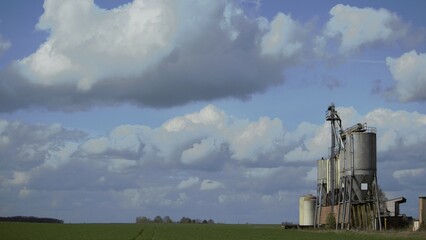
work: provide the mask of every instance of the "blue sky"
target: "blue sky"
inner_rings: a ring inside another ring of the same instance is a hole
[[[2,1],[0,8],[0,215],[34,215],[60,218],[68,222],[132,222],[137,215],[206,218],[227,222],[278,223],[282,221],[297,221],[298,197],[307,193],[315,193],[316,159],[326,157],[329,139],[324,112],[331,102],[337,105],[345,128],[362,121],[378,128],[378,167],[379,183],[389,198],[404,196],[409,200],[401,208],[405,214],[417,217],[417,198],[425,193],[426,163],[424,146],[426,142],[426,21],[423,1],[302,1],[132,1],[38,0],[34,1]]]

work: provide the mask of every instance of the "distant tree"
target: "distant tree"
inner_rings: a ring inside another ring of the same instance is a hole
[[[42,218],[31,216],[14,216],[12,217],[0,217],[0,222],[24,222],[43,223],[57,223],[61,224],[65,222],[64,221],[59,219],[49,218]]]
[[[166,216],[163,218],[163,222],[166,223],[173,223],[173,220],[169,217],[171,216]]]
[[[154,219],[154,223],[163,223],[163,220],[161,216],[156,216]]]
[[[381,212],[385,213],[387,210],[386,206],[386,202],[388,199],[385,194],[383,190],[382,190],[380,186],[378,186],[378,195],[380,207]]]
[[[178,222],[185,224],[193,222],[192,221],[190,218],[186,217],[182,217],[180,221]]]
[[[204,219],[202,222],[203,224],[207,224],[208,222],[208,221]]]
[[[140,216],[136,218],[136,223],[150,223],[151,221],[148,217],[142,216]]]
[[[215,224],[215,222],[211,219],[209,219],[208,222],[208,224]]]

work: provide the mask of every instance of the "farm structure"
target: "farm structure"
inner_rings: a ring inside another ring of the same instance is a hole
[[[305,207],[300,209],[300,214],[304,216],[312,216],[312,225],[318,227],[326,224],[330,214],[334,217],[337,229],[381,230],[381,226],[380,205],[378,191],[376,145],[376,128],[368,127],[366,123],[358,123],[346,129],[342,129],[342,121],[333,103],[327,108],[325,119],[330,122],[330,129],[331,141],[328,158],[323,158],[317,161],[317,193],[315,199],[315,206],[313,209]],[[310,223],[308,220],[304,219],[303,224]],[[302,211],[311,211],[309,214]]]

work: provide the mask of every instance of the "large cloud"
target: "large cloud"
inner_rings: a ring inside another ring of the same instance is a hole
[[[262,37],[261,42],[261,50],[262,54],[269,55],[276,55],[278,56],[283,55],[288,58],[291,57],[301,49],[303,45],[301,34],[304,32],[299,29],[303,27],[288,16],[280,12],[273,20],[270,25],[270,30]]]
[[[403,39],[410,27],[395,14],[385,9],[361,8],[338,4],[330,10],[330,17],[319,36],[315,37],[312,25],[300,23],[292,18],[290,14],[277,13],[271,20],[261,16],[253,18],[238,4],[224,0],[212,1],[191,0],[169,1],[137,0],[110,10],[99,8],[93,1],[77,0],[45,0],[44,11],[35,27],[50,34],[34,53],[22,59],[15,61],[0,71],[0,111],[12,111],[23,108],[40,107],[52,110],[77,111],[99,105],[114,105],[125,103],[158,108],[180,105],[196,101],[206,101],[228,97],[246,99],[284,81],[283,72],[295,64],[305,63],[313,59],[313,51],[321,58],[334,55],[348,55],[378,43],[386,43]],[[422,94],[405,93],[407,88],[398,83],[398,93],[403,101],[417,100]],[[11,44],[0,39],[0,52]],[[414,84],[414,80],[403,80]]]
[[[81,131],[73,131],[64,129],[61,125],[57,124],[52,125],[28,124],[12,121],[0,120],[0,147],[3,170],[25,171],[42,163],[44,166],[56,167],[62,164],[62,161],[66,161],[71,153],[76,150],[74,144],[84,139],[87,134]]]
[[[418,53],[415,51],[404,53],[404,54],[398,58],[393,58],[389,57],[385,59],[393,78],[396,82],[395,91],[399,100],[403,102],[414,101],[426,101],[426,53]]]
[[[284,145],[284,130],[281,120],[263,117],[253,122],[233,118],[211,104],[199,112],[173,118],[166,122],[161,127],[153,129],[145,126],[133,125],[123,125],[116,128],[106,137],[101,137],[88,140],[81,145],[79,154],[83,156],[101,156],[120,157],[135,161],[142,165],[171,165],[209,170],[220,170],[225,162],[231,160],[249,164],[267,159],[273,162],[281,161],[283,157],[279,153]]]
[[[281,222],[284,212],[291,219],[297,219],[297,200],[299,196],[308,193],[315,193],[316,160],[327,155],[330,140],[329,123],[319,124],[303,122],[294,130],[287,130],[281,120],[262,117],[254,121],[245,120],[230,115],[211,104],[197,112],[173,118],[156,128],[142,125],[119,125],[105,136],[91,137],[81,131],[64,129],[61,125],[37,125],[0,120],[0,193],[2,197],[1,213],[5,215],[29,214],[57,216],[57,209],[70,209],[60,211],[66,221],[132,221],[136,213],[151,216],[170,215],[176,219],[183,216],[198,217],[211,217],[218,220],[233,219],[232,215],[237,214],[248,221]],[[426,138],[426,115],[414,112],[396,111],[380,108],[362,116],[353,108],[338,108],[344,127],[348,127],[357,122],[366,122],[377,128],[379,185],[392,197],[402,193],[412,197],[424,192],[423,178],[426,172],[424,162]],[[112,217],[111,209],[121,210],[118,219]],[[249,209],[254,213],[250,215],[243,214]]]
[[[331,19],[327,22],[322,35],[317,37],[316,42],[318,51],[322,53],[329,39],[338,39],[339,42],[338,51],[343,54],[348,54],[358,50],[362,47],[371,44],[379,42],[388,42],[404,36],[404,34],[407,30],[400,18],[395,14],[385,9],[362,8],[354,7],[347,5],[338,4],[330,10]]]
[[[297,23],[291,17],[281,13],[271,22],[264,18],[252,19],[246,16],[241,8],[226,1],[165,1],[137,0],[111,10],[100,9],[93,1],[79,0],[46,0],[44,4],[44,12],[37,25],[37,29],[49,32],[48,38],[33,54],[17,61],[0,73],[1,85],[0,95],[2,96],[0,108],[4,111],[36,105],[52,109],[73,110],[100,104],[127,102],[143,106],[164,107],[182,104],[193,101],[206,100],[226,97],[247,98],[254,93],[263,91],[269,87],[283,82],[282,69],[290,64],[303,46],[303,32]]]

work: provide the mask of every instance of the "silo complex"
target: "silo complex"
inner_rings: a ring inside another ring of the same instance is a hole
[[[376,132],[375,128],[370,128],[365,124],[358,123],[351,127],[343,130],[340,118],[333,105],[330,105],[326,114],[326,120],[331,122],[331,145],[329,158],[318,160],[317,197],[315,211],[315,226],[319,226],[325,223],[327,215],[332,214],[336,220],[336,228],[376,229],[376,225],[380,227],[380,209],[378,200],[376,142]]]

